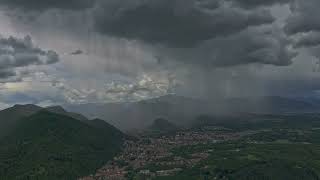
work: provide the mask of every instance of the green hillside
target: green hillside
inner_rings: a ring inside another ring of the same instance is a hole
[[[66,179],[75,179],[82,176],[93,173],[96,169],[100,167],[120,151],[124,136],[120,131],[115,128],[111,128],[108,124],[99,127],[88,125],[91,123],[85,123],[67,116],[57,114],[46,111],[41,111],[19,121],[16,127],[10,135],[0,141],[0,177],[7,180],[14,179],[57,179],[61,180]]]
[[[35,113],[40,110],[42,108],[34,105],[16,105],[12,107],[1,111],[0,112],[0,139],[4,136],[8,134],[17,124],[20,119],[23,118],[27,117]]]
[[[58,106],[54,106],[46,108],[45,109],[35,105],[31,104],[26,104],[28,105],[16,105],[10,108],[0,111],[0,139],[9,134],[18,124],[21,119],[29,116],[38,112],[42,110],[46,110],[50,112],[63,115],[68,116],[81,121],[88,121],[88,119],[84,116],[80,114],[65,111],[62,107]]]

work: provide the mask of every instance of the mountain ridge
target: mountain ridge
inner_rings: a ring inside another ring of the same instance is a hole
[[[72,112],[80,112],[88,117],[95,118],[105,119],[110,123],[123,130],[142,129],[146,129],[151,125],[153,120],[161,117],[167,119],[174,120],[174,123],[180,126],[184,126],[185,124],[192,123],[195,118],[201,115],[217,115],[222,116],[243,113],[279,114],[295,112],[300,113],[318,112],[320,109],[320,102],[315,101],[311,102],[300,98],[292,98],[277,96],[267,96],[255,98],[234,98],[220,99],[215,101],[171,95],[135,102],[125,103],[88,104],[74,105],[63,105],[63,107]]]
[[[127,136],[101,119],[98,127],[93,125],[96,121],[83,122],[66,115],[54,113],[43,108],[29,116],[22,118],[5,138],[0,139],[0,177],[7,180],[22,179],[60,179],[65,180],[74,179],[91,173],[105,164],[109,160],[113,158],[117,153],[121,151],[124,140]]]

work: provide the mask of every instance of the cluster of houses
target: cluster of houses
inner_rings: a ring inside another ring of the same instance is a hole
[[[191,154],[189,158],[177,156],[171,151],[174,149],[185,146],[202,144],[215,143],[220,141],[231,140],[239,138],[239,135],[234,133],[229,133],[197,131],[182,131],[172,135],[164,136],[155,138],[149,137],[142,137],[137,141],[126,141],[125,143],[123,152],[106,165],[97,171],[95,175],[82,178],[79,180],[120,180],[127,179],[131,172],[150,178],[158,176],[171,176],[183,171],[183,168],[189,168],[198,164],[199,162],[208,158],[212,150],[205,152]],[[154,167],[160,167],[156,170],[147,168],[151,165]],[[173,167],[171,168],[167,168],[161,169],[161,167]]]

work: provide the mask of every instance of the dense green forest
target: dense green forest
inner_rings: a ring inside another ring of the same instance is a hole
[[[68,180],[90,174],[94,172],[121,150],[122,143],[125,136],[117,129],[101,120],[97,120],[85,122],[80,121],[67,116],[53,113],[44,110],[22,119],[17,122],[15,127],[10,134],[0,140],[0,177],[7,180],[14,179],[28,179],[32,180],[39,179],[64,179]]]

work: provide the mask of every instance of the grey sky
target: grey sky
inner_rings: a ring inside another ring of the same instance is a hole
[[[0,0],[0,58],[0,98],[1,106],[16,103],[40,103],[45,104],[132,101],[155,97],[171,93],[216,99],[225,96],[259,96],[283,94],[293,88],[301,89],[299,82],[312,81],[319,77],[316,69],[319,43],[319,22],[316,15],[320,6],[317,0],[300,1],[296,0],[247,0],[102,0],[90,1],[82,0],[66,1],[34,0],[30,1],[10,0]],[[10,36],[17,41],[28,46],[15,48],[10,41]],[[312,95],[317,89],[307,88],[302,94]],[[280,82],[284,85],[275,90],[272,82]],[[16,58],[9,61],[3,58],[8,54]],[[295,88],[290,84],[294,79],[298,80]],[[18,94],[24,94],[26,98],[16,98]],[[286,82],[291,82],[286,89]]]

